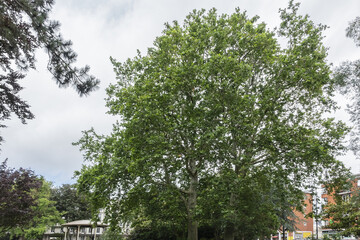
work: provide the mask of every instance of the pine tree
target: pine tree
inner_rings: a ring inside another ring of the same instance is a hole
[[[71,49],[72,43],[63,39],[59,31],[60,23],[49,19],[49,14],[55,1],[51,0],[2,0],[0,3],[0,111],[0,121],[10,118],[12,112],[24,123],[29,119],[35,118],[30,110],[30,106],[19,96],[19,92],[22,88],[19,81],[25,77],[26,73],[29,69],[35,69],[35,50],[39,48],[44,48],[49,58],[47,67],[55,80],[59,87],[66,87],[70,85],[74,86],[80,96],[85,95],[94,90],[98,87],[99,81],[94,76],[88,75],[89,67],[77,68],[73,66],[77,56],[75,52]],[[0,127],[5,127],[1,123]]]

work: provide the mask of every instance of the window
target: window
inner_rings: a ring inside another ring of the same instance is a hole
[[[344,194],[343,196],[342,194],[342,199],[344,202],[348,202],[350,199],[350,194]]]
[[[304,226],[307,226],[307,222],[305,220],[303,223]]]
[[[329,224],[329,221],[327,220],[323,220],[322,222],[321,220],[321,225],[323,228],[327,228]]]
[[[54,233],[55,231],[55,227],[51,227],[51,233]]]
[[[80,229],[81,234],[82,233],[85,233],[85,228],[84,227]]]
[[[90,228],[92,227],[88,228],[88,233],[92,233],[92,228]]]
[[[100,227],[97,227],[97,228],[96,232],[99,233],[100,233]]]

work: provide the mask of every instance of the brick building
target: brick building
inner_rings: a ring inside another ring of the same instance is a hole
[[[339,194],[341,197],[343,201],[349,201],[353,194],[360,189],[360,174],[356,174],[351,181],[351,186],[352,186],[350,190],[345,190],[340,192]],[[326,205],[327,204],[336,204],[333,193],[329,194],[324,187],[323,189],[322,187],[322,192],[321,196],[322,204]],[[321,223],[321,231],[322,235],[332,235],[337,233],[337,232],[327,227],[329,223],[330,219],[323,219]],[[354,238],[345,238],[348,239],[356,239]]]

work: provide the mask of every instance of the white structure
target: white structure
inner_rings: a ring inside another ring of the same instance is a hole
[[[43,240],[49,240],[58,239],[59,237],[63,240],[96,240],[100,235],[104,233],[105,229],[108,225],[100,222],[95,223],[88,220],[79,220],[71,222],[61,225],[57,225],[50,228],[44,235]]]

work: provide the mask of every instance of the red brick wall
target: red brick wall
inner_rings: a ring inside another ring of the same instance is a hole
[[[299,231],[309,231],[313,232],[314,223],[313,218],[309,217],[305,218],[305,216],[313,211],[313,203],[311,195],[309,193],[306,193],[306,198],[305,202],[306,206],[304,208],[304,213],[297,211],[295,211],[295,215],[297,216],[297,223],[295,226],[298,232]]]

